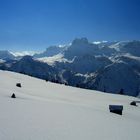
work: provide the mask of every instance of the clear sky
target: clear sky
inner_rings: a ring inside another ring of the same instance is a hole
[[[140,0],[0,0],[0,49],[6,49],[15,51],[30,50],[43,50],[50,45],[70,43],[74,38],[79,37],[87,37],[90,41],[109,40],[107,41],[120,40],[129,40],[140,39]]]

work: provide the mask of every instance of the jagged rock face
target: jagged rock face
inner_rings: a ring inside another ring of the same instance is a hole
[[[81,38],[83,39],[75,39],[72,43],[64,53],[64,57],[68,59],[73,59],[76,55],[77,57],[81,56],[86,55],[91,55],[98,54],[99,50],[99,49],[98,45],[93,44],[88,42],[89,41],[85,38]]]
[[[63,52],[65,49],[65,47],[51,46],[48,48],[47,48],[45,52],[39,54],[35,54],[34,57],[37,58],[46,57],[50,57],[58,54]]]

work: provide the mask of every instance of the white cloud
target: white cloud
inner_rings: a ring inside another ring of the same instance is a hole
[[[23,56],[28,55],[32,56],[36,53],[33,51],[24,51],[20,52],[11,52],[13,55],[17,57],[18,56]]]
[[[98,44],[102,43],[106,43],[109,42],[104,40],[102,41],[94,41],[93,44]]]
[[[98,41],[94,41],[93,44],[100,44],[102,42]]]
[[[65,47],[65,45],[59,45],[60,49],[61,48]]]

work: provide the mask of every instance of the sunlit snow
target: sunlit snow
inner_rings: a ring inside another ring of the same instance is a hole
[[[0,71],[0,108],[1,112],[0,119],[0,139],[3,140],[94,140],[92,139],[99,140],[105,139],[110,140],[139,140],[140,136],[139,129],[140,131],[140,106],[139,103],[137,107],[129,105],[132,100],[138,100],[137,98],[126,96],[121,95],[107,94],[100,92],[88,90],[61,85],[48,82],[27,76],[11,72]],[[108,107],[111,104],[118,104],[124,106],[123,115],[119,115],[110,113]],[[15,99],[9,98],[14,92],[17,98]],[[23,87],[20,88],[15,86],[19,81]]]

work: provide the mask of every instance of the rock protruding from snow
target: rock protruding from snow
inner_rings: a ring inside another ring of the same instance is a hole
[[[11,98],[16,98],[15,94],[13,93],[11,96]]]

